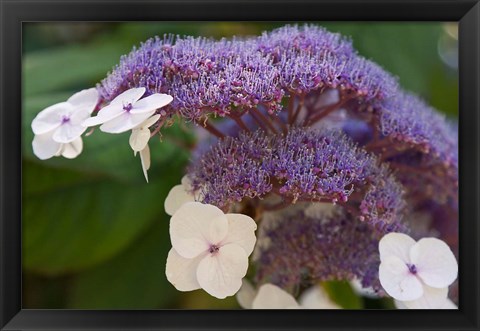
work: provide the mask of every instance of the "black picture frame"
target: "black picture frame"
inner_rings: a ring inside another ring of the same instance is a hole
[[[124,1],[62,0],[0,0],[1,21],[0,144],[0,231],[1,239],[0,264],[0,330],[136,330],[199,329],[226,330],[255,329],[259,330],[342,329],[382,330],[387,329],[480,330],[480,300],[479,271],[480,261],[479,192],[480,148],[479,144],[480,84],[480,3],[472,0],[375,1],[347,0],[310,1],[306,0],[253,1],[243,0],[226,1],[216,0],[130,0]],[[234,311],[196,310],[106,310],[100,311],[78,310],[40,310],[22,309],[21,228],[21,52],[22,22],[35,21],[146,21],[151,20],[203,21],[207,20],[304,21],[314,20],[359,21],[459,21],[460,101],[459,123],[460,159],[460,252],[459,265],[460,297],[459,310],[437,310],[409,311],[402,310],[318,311],[291,310],[287,311],[242,310]]]

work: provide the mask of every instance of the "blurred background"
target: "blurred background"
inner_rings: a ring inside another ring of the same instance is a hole
[[[149,172],[150,184],[145,183],[139,159],[134,157],[128,143],[129,134],[109,135],[96,131],[92,136],[84,138],[84,152],[74,160],[59,158],[41,161],[33,155],[31,144],[33,136],[30,126],[32,119],[45,107],[65,100],[77,91],[94,86],[118,63],[120,57],[148,38],[166,33],[220,38],[235,35],[253,35],[284,25],[284,23],[224,22],[165,22],[87,23],[23,23],[23,100],[22,104],[23,134],[23,308],[119,309],[194,308],[230,309],[239,307],[235,299],[218,300],[201,291],[177,292],[166,279],[164,270],[167,253],[171,246],[168,234],[169,217],[164,213],[163,202],[170,188],[179,183],[189,157],[188,153],[180,147],[193,142],[193,138],[180,124],[163,131],[163,143],[156,139],[151,139],[152,166]],[[458,56],[457,23],[346,23],[318,22],[322,26],[351,37],[355,46],[362,55],[373,60],[398,77],[402,86],[422,96],[432,105],[455,120],[458,113]],[[337,299],[349,308],[369,307],[373,303],[353,297],[351,290],[340,284],[332,284],[331,290],[344,296]]]

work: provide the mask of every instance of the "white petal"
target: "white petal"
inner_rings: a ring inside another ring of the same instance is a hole
[[[458,309],[458,307],[452,300],[448,299],[445,302],[439,309]]]
[[[75,140],[69,143],[63,144],[62,147],[61,155],[66,158],[71,159],[75,158],[82,152],[83,148],[83,141],[81,137],[80,137]]]
[[[131,111],[132,114],[139,114],[149,112],[153,110],[156,110],[165,106],[169,104],[173,100],[172,96],[165,94],[154,94],[142,99],[135,103]]]
[[[403,301],[403,305],[408,309],[441,309],[442,306],[445,305],[447,300],[448,288],[441,288],[443,289],[433,288],[428,286],[424,286],[424,293],[419,299],[411,301]]]
[[[86,119],[90,118],[90,113],[89,108],[85,107],[78,107],[80,108],[76,108],[70,116],[70,124],[85,127],[87,126],[83,125],[83,124]]]
[[[242,285],[240,289],[236,295],[236,298],[240,306],[245,309],[252,309],[252,307],[253,301],[257,293],[256,292],[252,285],[248,280],[244,279],[242,281]]]
[[[87,128],[80,125],[72,125],[72,123],[68,122],[64,123],[60,126],[60,127],[55,130],[53,135],[52,137],[54,141],[61,143],[69,143],[75,140],[81,136],[86,130]]]
[[[254,300],[252,304],[252,309],[279,309],[296,308],[300,308],[294,297],[279,287],[275,285],[271,284],[265,284],[260,287],[257,295]]]
[[[187,259],[182,257],[172,248],[168,254],[166,265],[166,275],[167,279],[177,290],[182,291],[189,291],[196,290],[201,288],[197,280],[196,273],[200,260],[204,258],[204,255],[199,255],[198,257],[191,259]]]
[[[409,257],[410,248],[417,242],[407,235],[400,233],[394,233],[392,232],[382,237],[379,243],[379,249],[381,262],[382,260],[392,255],[396,256],[406,263],[410,263],[410,255]]]
[[[148,142],[150,138],[150,130],[148,129],[133,129],[131,134],[130,136],[129,143],[132,149],[136,152],[143,150],[148,143]]]
[[[94,88],[89,88],[91,89],[86,89],[76,93],[70,97],[67,101],[69,103],[76,108],[85,108],[91,113],[94,109],[98,102],[99,96],[98,91]]]
[[[243,248],[234,244],[229,244],[221,247],[217,253],[213,254],[209,254],[200,261],[197,271],[197,279],[202,288],[208,293],[213,296],[220,299],[233,295],[238,292],[242,284],[242,279],[246,274],[248,267],[248,258]]]
[[[134,88],[127,90],[120,94],[113,100],[112,100],[110,104],[113,105],[119,105],[123,107],[129,103],[133,105],[135,103],[142,97],[146,90],[143,86],[139,88]]]
[[[340,309],[340,307],[331,300],[325,292],[320,286],[312,286],[303,292],[299,299],[299,303],[302,308],[309,309]]]
[[[61,144],[53,140],[52,137],[53,132],[48,132],[43,134],[35,135],[32,142],[33,152],[39,159],[44,160],[48,159],[54,156],[59,152],[61,148]]]
[[[63,116],[68,115],[72,110],[72,106],[66,102],[62,102],[48,107],[41,111],[33,120],[31,125],[32,131],[36,134],[43,134],[53,130],[59,127],[62,122]]]
[[[454,255],[447,244],[440,240],[435,238],[424,238],[419,241],[411,248],[410,255],[411,260],[417,269],[417,274],[428,286],[439,288],[446,287],[453,283],[457,277],[458,271],[458,265]]]
[[[411,274],[405,262],[396,256],[390,255],[381,262],[379,269],[379,277],[381,285],[389,295],[398,300],[404,301],[411,300],[415,300],[419,298],[423,295],[423,287],[420,281],[415,275]]]
[[[120,133],[128,131],[134,128],[143,122],[149,117],[151,116],[154,111],[149,113],[137,114],[133,114],[128,112],[124,112],[120,115],[112,119],[105,122],[100,126],[100,130],[104,132],[111,133]]]
[[[238,245],[242,247],[245,251],[248,257],[252,252],[256,242],[255,230],[258,228],[255,222],[251,217],[241,214],[226,214],[228,221],[228,233],[226,237],[222,242],[222,244],[226,244],[233,243]]]
[[[151,162],[150,157],[150,150],[148,145],[146,145],[144,149],[140,151],[140,156],[143,173],[147,183],[148,183],[148,174],[147,172],[150,167]]]
[[[186,258],[192,258],[209,249],[211,244],[217,244],[223,240],[227,234],[228,230],[228,219],[220,209],[212,205],[203,204],[198,202],[189,202],[184,204],[175,212],[170,221],[170,236],[172,245],[179,254]]]
[[[99,125],[114,119],[120,116],[126,112],[121,105],[115,104],[113,105],[111,104],[106,106],[99,110],[96,116],[91,117],[86,119],[82,124],[83,124],[83,126],[89,127]]]
[[[186,188],[182,185],[175,185],[169,192],[165,200],[164,206],[165,210],[168,215],[173,215],[184,203],[189,202],[193,202],[195,197],[184,189]]]
[[[137,126],[136,128],[148,128],[157,122],[161,115],[157,114],[155,115],[154,115],[149,118],[142,123]]]
[[[395,300],[394,299],[394,304],[397,309],[408,309],[408,308],[404,303],[403,301]]]
[[[181,184],[184,186],[187,191],[191,190],[192,186],[192,185],[191,181],[187,175],[184,175],[181,180]]]

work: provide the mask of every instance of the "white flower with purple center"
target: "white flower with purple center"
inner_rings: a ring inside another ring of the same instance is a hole
[[[147,89],[143,87],[129,89],[113,99],[110,104],[101,109],[96,116],[88,119],[83,124],[89,126],[101,125],[99,130],[109,133],[122,133],[133,129],[140,125],[154,114],[156,110],[169,104],[174,98],[169,95],[156,93],[141,99]]]
[[[442,307],[447,299],[448,287],[457,279],[458,267],[456,259],[447,244],[437,238],[423,238],[417,242],[407,235],[399,233],[389,233],[382,238],[379,243],[380,260],[379,275],[380,283],[387,293],[395,299],[402,302],[405,306],[417,308],[421,307],[433,309]]]
[[[277,286],[269,283],[261,285],[257,293],[248,281],[244,280],[242,287],[237,294],[237,300],[243,309],[340,309],[340,307],[332,301],[320,286],[313,286],[305,290],[299,298],[298,301],[289,293]]]
[[[239,214],[225,214],[217,207],[197,202],[189,202],[182,205],[171,218],[170,225],[170,237],[173,246],[168,255],[166,266],[166,278],[180,291],[190,291],[202,288],[211,295],[220,299],[234,295],[240,288],[242,284],[242,279],[246,274],[248,267],[248,257],[252,252],[256,241],[255,232],[257,226],[253,219],[245,215]]]
[[[82,123],[85,119],[89,118],[96,106],[99,98],[96,88],[91,88],[79,92],[73,95],[65,102],[58,103],[48,107],[41,111],[33,120],[31,126],[35,136],[32,143],[33,151],[36,156],[43,160],[48,159],[54,156],[61,156],[72,159],[78,156],[81,152],[83,148],[83,142],[81,136],[87,129]]]

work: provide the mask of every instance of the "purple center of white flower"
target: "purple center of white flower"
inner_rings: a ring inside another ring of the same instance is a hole
[[[407,264],[407,265],[409,269],[410,273],[415,274],[417,273],[417,267],[413,264]]]
[[[70,121],[70,118],[67,116],[62,116],[62,124],[64,124]]]
[[[129,112],[133,107],[132,103],[127,103],[127,104],[123,106],[123,109],[127,112]]]
[[[211,245],[209,249],[209,253],[214,254],[218,252],[220,248],[219,246],[215,245]]]

